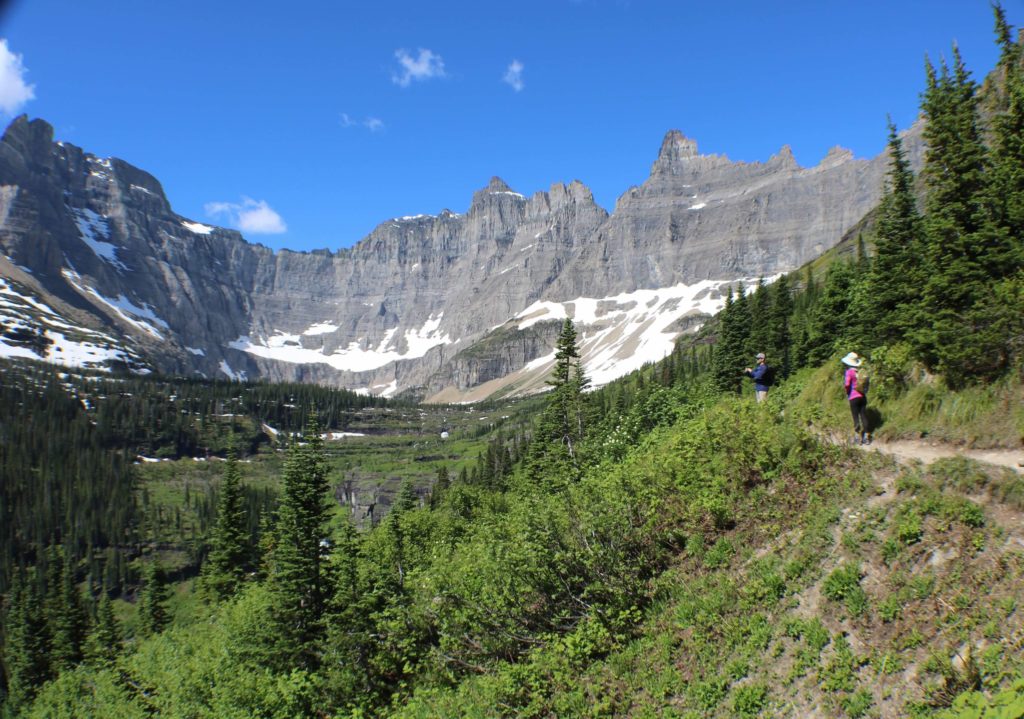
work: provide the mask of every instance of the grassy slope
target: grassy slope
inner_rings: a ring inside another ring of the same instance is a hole
[[[1024,670],[1024,488],[1024,479],[1010,471],[986,468],[969,460],[942,460],[928,468],[899,466],[885,457],[821,443],[816,439],[847,426],[846,405],[827,391],[833,373],[823,369],[803,374],[775,392],[768,406],[756,408],[747,400],[722,404],[701,417],[656,433],[610,475],[674,489],[662,495],[662,512],[679,521],[673,561],[650,585],[651,603],[630,632],[592,652],[579,632],[538,652],[525,664],[468,680],[449,691],[420,692],[398,716],[464,716],[799,717],[880,717],[935,716],[964,688],[996,690]],[[1020,385],[984,391],[997,398],[965,417],[952,409],[976,399],[957,395],[929,407],[931,424],[940,423],[950,436],[966,435],[1000,417],[1002,398]],[[699,512],[679,514],[670,504],[712,507],[723,501],[729,518],[720,527]],[[914,390],[901,401],[891,400],[884,413],[921,419]],[[1015,437],[996,420],[994,433],[1002,440]]]

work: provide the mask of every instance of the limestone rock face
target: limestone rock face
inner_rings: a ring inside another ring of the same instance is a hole
[[[557,333],[557,322],[534,324],[568,315],[578,319],[589,355],[625,359],[648,341],[626,329],[627,322],[651,330],[657,313],[678,312],[656,338],[667,341],[712,309],[718,283],[775,275],[795,268],[832,246],[879,201],[887,158],[866,161],[836,147],[815,168],[799,168],[787,146],[765,163],[734,163],[724,157],[699,155],[696,142],[672,130],[665,137],[647,181],[621,195],[611,216],[596,204],[589,189],[578,180],[524,197],[496,177],[473,195],[468,210],[386,220],[350,250],[302,252],[272,250],[246,241],[239,233],[175,215],[155,177],[118,159],[100,159],[70,144],[55,142],[49,124],[20,116],[9,126],[0,143],[0,271],[84,328],[107,333],[162,372],[331,383],[376,393],[415,392],[423,396],[455,397],[542,365]],[[910,134],[907,144],[913,159],[918,135]],[[643,302],[651,316],[636,315]]]

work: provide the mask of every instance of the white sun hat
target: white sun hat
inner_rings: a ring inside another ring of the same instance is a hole
[[[848,366],[853,367],[858,367],[862,364],[862,360],[855,352],[851,352],[844,356],[841,360],[842,363]]]

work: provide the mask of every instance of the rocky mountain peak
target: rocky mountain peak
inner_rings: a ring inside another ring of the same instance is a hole
[[[515,198],[521,200],[525,199],[522,195],[512,190],[512,188],[499,177],[493,176],[486,187],[474,193],[471,205],[471,210],[487,206],[496,198]]]
[[[677,174],[682,165],[687,161],[698,156],[697,142],[689,139],[678,130],[673,129],[666,134],[663,140],[658,157],[652,167],[652,175],[669,174]]]
[[[794,169],[798,166],[791,148],[788,144],[783,146],[779,151],[768,160],[768,165],[774,168],[781,169],[789,168]]]

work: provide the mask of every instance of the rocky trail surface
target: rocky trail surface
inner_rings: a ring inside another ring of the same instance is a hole
[[[970,449],[948,444],[932,443],[922,440],[879,441],[875,440],[872,444],[860,447],[866,451],[876,451],[896,457],[900,462],[909,463],[917,460],[927,465],[939,459],[960,456],[995,465],[1009,468],[1024,474],[1024,449]]]

